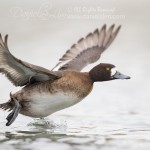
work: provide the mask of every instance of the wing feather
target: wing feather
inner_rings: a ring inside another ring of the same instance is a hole
[[[1,34],[0,35],[0,73],[5,74],[6,77],[16,86],[23,86],[28,84],[31,83],[31,80],[35,82],[39,82],[48,80],[52,80],[57,79],[61,77],[60,73],[58,71],[57,73],[41,67],[30,64],[26,62],[20,60],[13,56],[10,52],[8,48],[7,42],[8,36],[7,34],[5,37],[3,42],[3,40]]]
[[[114,30],[115,26],[114,24],[107,30],[106,24],[99,30],[100,29],[96,29],[93,33],[89,33],[85,38],[82,38],[67,51],[66,52],[59,60],[59,63],[51,70],[71,70],[80,71],[86,66],[89,64],[96,62],[100,57],[104,50],[106,50],[111,44],[117,35],[119,31],[121,26],[119,26],[115,29]]]

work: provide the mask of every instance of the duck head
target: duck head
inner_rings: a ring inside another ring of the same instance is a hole
[[[89,74],[91,78],[93,81],[94,82],[102,81],[106,81],[118,79],[130,79],[130,77],[119,72],[114,65],[110,64],[100,63],[100,64],[94,67],[94,68],[90,70]]]

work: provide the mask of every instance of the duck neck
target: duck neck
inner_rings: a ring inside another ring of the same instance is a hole
[[[91,79],[93,82],[93,83],[96,82],[101,81],[100,78],[101,78],[97,71],[93,68],[93,69],[90,70],[89,75]]]

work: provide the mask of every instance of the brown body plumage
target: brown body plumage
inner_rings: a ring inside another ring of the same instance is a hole
[[[32,110],[30,106],[32,101],[33,102],[33,106],[36,101],[35,99],[31,99],[35,96],[33,95],[39,95],[39,97],[44,93],[45,95],[49,95],[49,100],[52,94],[53,95],[54,95],[58,93],[64,93],[67,95],[71,95],[75,97],[76,97],[77,101],[74,103],[78,103],[79,102],[85,97],[89,94],[92,89],[93,85],[93,81],[90,78],[89,74],[87,73],[82,73],[71,71],[66,71],[63,73],[63,77],[57,80],[51,81],[40,82],[38,83],[28,85],[23,88],[19,91],[14,94],[11,95],[11,97],[10,101],[4,104],[2,104],[3,106],[4,107],[0,106],[2,108],[12,110],[14,106],[13,99],[17,99],[19,102],[22,108],[20,112],[21,114],[33,117],[37,117],[37,113],[35,114],[32,113],[33,110]],[[47,117],[45,116],[39,116],[42,117]],[[42,103],[42,98],[41,101]],[[35,106],[36,108],[36,103]]]

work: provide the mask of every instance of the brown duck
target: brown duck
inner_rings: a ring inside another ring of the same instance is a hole
[[[15,86],[24,86],[21,90],[13,94],[10,94],[10,99],[7,103],[0,104],[0,108],[11,111],[11,113],[7,116],[7,120],[6,127],[12,124],[18,115],[19,113],[28,116],[36,118],[42,118],[50,115],[55,112],[60,110],[71,106],[79,102],[91,92],[94,82],[99,82],[112,80],[117,79],[129,79],[130,77],[122,74],[116,70],[115,66],[111,64],[107,64],[101,63],[96,66],[88,72],[80,72],[83,68],[89,64],[96,62],[100,57],[103,52],[107,49],[116,37],[119,31],[121,26],[118,26],[115,30],[115,25],[112,25],[108,30],[105,24],[101,29],[97,29],[92,33],[88,34],[85,38],[82,38],[67,51],[59,61],[59,63],[51,70],[50,70],[34,65],[28,63],[18,59],[10,53],[7,43],[8,36],[6,35],[4,41],[0,35],[0,72],[6,76]]]

